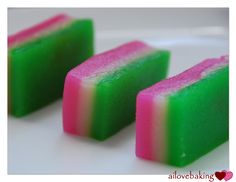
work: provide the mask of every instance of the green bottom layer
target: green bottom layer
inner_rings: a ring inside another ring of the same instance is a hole
[[[134,62],[119,70],[112,74],[105,77],[97,84],[96,88],[95,99],[95,103],[93,117],[92,122],[91,137],[99,140],[103,140],[114,134],[123,128],[131,123],[135,121],[135,114],[136,96],[139,91],[147,87],[148,87],[166,77],[168,68],[169,60],[170,55],[168,51],[159,51],[152,54]]]
[[[68,71],[93,55],[93,25],[91,20],[79,20],[72,23],[65,28],[46,35],[45,36],[15,48],[9,51],[9,70],[8,81],[9,109],[10,113],[16,116],[23,116],[44,106],[62,96],[63,91],[64,79]]]
[[[228,66],[211,74],[202,80],[190,86],[183,89],[172,96],[170,96],[168,103],[168,109],[167,138],[169,146],[167,147],[168,155],[168,163],[177,166],[183,166],[192,162],[216,147],[224,142],[228,140],[229,134],[229,85]]]

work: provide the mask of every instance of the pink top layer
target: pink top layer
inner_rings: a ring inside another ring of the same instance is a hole
[[[20,32],[8,37],[8,47],[10,48],[17,44],[19,44],[28,40],[44,32],[45,31],[47,31],[54,27],[67,22],[72,19],[68,16],[63,14],[59,14],[59,15],[53,17],[49,19],[30,28],[24,30]]]
[[[142,55],[153,50],[153,48],[140,41],[135,41],[128,43],[116,48],[106,52],[97,55],[92,57],[82,64],[70,71],[70,74],[72,74],[78,78],[85,78],[91,76],[97,76],[112,69],[112,68],[121,66],[123,62],[127,62],[126,63],[130,61],[130,59],[135,59],[135,57]]]
[[[189,85],[200,80],[200,79],[204,77],[208,74],[227,65],[228,65],[228,56],[223,56],[219,58],[208,59],[187,70],[180,74],[171,78],[162,81],[142,91],[141,94],[154,96],[163,95],[167,94],[171,92],[176,91]]]

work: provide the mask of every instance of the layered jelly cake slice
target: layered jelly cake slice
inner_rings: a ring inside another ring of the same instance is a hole
[[[229,120],[229,77],[228,56],[224,56],[214,59],[208,59],[180,74],[171,78],[162,81],[140,92],[137,97],[136,114],[136,155],[141,158],[165,163],[177,166],[184,166],[192,162],[216,147],[224,142],[228,140]]]
[[[44,106],[62,96],[65,77],[68,71],[93,55],[94,48],[93,41],[93,22],[89,19],[74,19],[66,15],[60,14],[34,26],[8,37],[8,103],[9,113],[15,116],[23,116]]]
[[[151,47],[140,41],[134,41],[93,57],[89,59],[85,62],[72,70],[67,74],[65,82],[63,100],[63,127],[65,132],[76,135],[90,137],[99,140],[103,140],[114,134],[135,120],[135,106],[136,96],[139,91],[166,77],[169,62],[170,52],[163,50],[158,50]]]

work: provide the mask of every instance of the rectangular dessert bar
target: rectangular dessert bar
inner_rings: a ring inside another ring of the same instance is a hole
[[[155,49],[139,41],[134,41],[93,57],[77,67],[70,71],[67,75],[64,88],[63,103],[63,127],[65,132],[72,134],[91,137],[99,140],[103,140],[114,134],[135,120],[135,108],[136,96],[139,91],[166,77],[170,55],[168,51]]]
[[[141,158],[162,162],[177,166],[184,166],[192,162],[216,147],[224,142],[228,140],[229,128],[229,77],[228,56],[223,56],[216,59],[208,59],[180,74],[171,78],[162,81],[140,92],[137,97],[136,116],[136,155]]]
[[[74,19],[66,15],[60,14],[34,26],[8,37],[8,103],[9,113],[15,116],[23,116],[44,106],[62,96],[65,77],[68,71],[93,55],[93,24],[91,19]]]

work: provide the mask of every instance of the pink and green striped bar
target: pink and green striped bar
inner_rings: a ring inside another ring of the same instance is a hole
[[[170,55],[168,51],[155,49],[140,41],[133,41],[101,54],[96,55],[77,67],[70,71],[67,75],[64,88],[63,103],[63,127],[65,132],[76,135],[90,137],[99,140],[104,140],[116,133],[123,128],[131,123],[135,120],[135,103],[137,92],[166,77]]]
[[[149,160],[157,161],[177,166],[184,166],[192,162],[224,142],[228,140],[229,114],[229,87],[228,64],[228,56],[223,56],[219,58],[208,59],[200,63],[186,71],[178,75],[160,82],[140,92],[137,97],[136,114],[136,155],[141,158]]]
[[[29,28],[8,37],[8,103],[9,113],[18,117],[26,115],[48,104],[62,96],[65,77],[68,71],[93,55],[93,25],[92,20],[86,19],[81,20],[75,19],[63,14],[58,15],[53,17]]]

